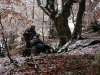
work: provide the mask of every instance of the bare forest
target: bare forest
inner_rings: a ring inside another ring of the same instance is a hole
[[[0,0],[0,75],[100,75],[100,0]],[[44,49],[40,48],[40,52],[36,47],[36,46],[32,44],[34,39],[28,40],[30,42],[31,46],[29,50],[27,48],[27,42],[24,37],[24,34],[27,28],[29,28],[33,25],[35,25],[35,30],[38,35],[40,40],[47,46],[48,46],[48,49]],[[28,52],[29,52],[30,52],[30,56],[27,56]],[[44,50],[46,51],[41,51]],[[37,55],[36,53],[37,50]]]

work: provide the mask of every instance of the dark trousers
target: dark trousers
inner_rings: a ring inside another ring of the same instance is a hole
[[[30,41],[26,41],[26,49],[30,49],[31,48]]]
[[[24,57],[32,55],[31,54],[31,48],[30,41],[26,41],[26,47],[24,51],[23,50],[23,55]]]

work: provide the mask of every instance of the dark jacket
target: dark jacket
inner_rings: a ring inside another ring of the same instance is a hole
[[[42,52],[43,51],[49,50],[51,47],[42,42],[39,38],[37,38],[33,39],[32,47],[33,46],[37,47],[35,48]]]
[[[26,41],[30,40],[36,35],[36,31],[31,29],[32,28],[27,28],[29,29],[26,29],[23,35],[25,40]]]

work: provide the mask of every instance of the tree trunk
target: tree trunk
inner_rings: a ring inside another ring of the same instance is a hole
[[[69,41],[67,40],[69,40],[71,36],[71,32],[69,27],[68,24],[68,18],[70,15],[70,11],[72,3],[72,1],[70,0],[63,0],[66,1],[61,3],[65,3],[63,5],[62,11],[60,13],[56,10],[55,9],[54,4],[55,0],[47,0],[47,3],[45,7],[42,5],[41,7],[41,1],[39,0],[37,0],[38,4],[41,8],[54,22],[58,35],[60,40],[60,44],[59,45],[61,46],[65,44],[67,44],[65,43]]]
[[[82,25],[82,20],[83,14],[85,10],[85,6],[86,0],[81,0],[81,2],[79,4],[79,11],[78,11],[76,23],[75,28],[73,34],[73,38],[77,39],[76,38],[78,39],[81,38]]]
[[[57,17],[54,22],[55,22],[55,24],[58,34],[60,40],[60,44],[58,45],[62,46],[63,45],[70,39],[71,35],[70,29],[69,29],[67,17],[66,18],[66,22],[65,20],[65,16],[64,15],[60,15],[62,16]]]
[[[53,20],[51,20],[49,26],[50,24],[49,29],[50,29],[49,34],[49,38],[54,38],[58,36],[57,33],[57,29],[56,31],[55,25]]]
[[[64,4],[62,4],[63,6],[62,7],[63,9],[62,9],[62,13],[59,16],[55,18],[54,22],[55,22],[55,26],[56,26],[57,32],[58,32],[59,38],[60,39],[60,46],[61,46],[67,43],[66,42],[68,42],[69,39],[71,38],[71,31],[70,31],[69,25],[68,25],[68,18],[70,16],[70,9],[71,9],[72,2],[69,0],[65,3],[66,0],[63,0],[63,2],[62,3],[64,3]],[[65,5],[64,5],[65,4]]]

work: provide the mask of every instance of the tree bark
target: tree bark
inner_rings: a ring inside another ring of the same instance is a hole
[[[62,13],[60,13],[60,15],[56,18],[55,19],[54,23],[55,22],[56,29],[57,29],[60,41],[60,46],[64,45],[64,43],[65,45],[67,41],[68,43],[68,41],[71,37],[71,33],[68,23],[68,18],[70,15],[70,11],[72,3],[70,0],[63,0],[62,3],[63,3],[62,6]]]
[[[75,28],[73,34],[73,38],[77,39],[76,38],[78,39],[81,38],[82,25],[82,18],[85,10],[85,6],[86,0],[81,0],[81,2],[79,4],[79,11],[78,11],[76,23]]]
[[[38,4],[45,13],[53,20],[58,34],[60,41],[60,46],[65,45],[63,44],[67,44],[65,43],[69,41],[67,40],[69,40],[71,36],[71,32],[69,27],[68,24],[68,18],[70,15],[70,10],[72,3],[72,1],[70,0],[63,0],[66,1],[62,3],[65,3],[63,5],[63,9],[59,14],[59,12],[55,10],[54,4],[55,0],[47,0],[47,4],[45,8],[43,5],[42,6],[40,0],[37,0]]]

